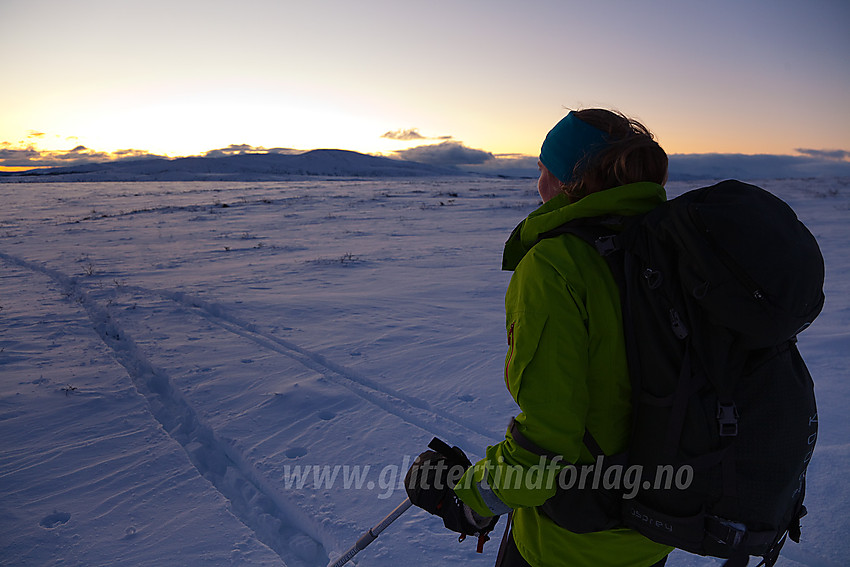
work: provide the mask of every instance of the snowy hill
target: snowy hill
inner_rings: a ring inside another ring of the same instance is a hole
[[[412,459],[436,434],[479,459],[487,445],[502,440],[508,421],[518,410],[504,386],[504,294],[510,274],[500,271],[502,246],[513,226],[539,204],[533,181],[474,178],[437,178],[346,180],[315,177],[302,181],[234,183],[66,183],[0,184],[0,505],[0,565],[137,566],[197,567],[211,565],[324,567],[405,498],[400,483]],[[825,181],[767,181],[758,184],[786,199],[818,238],[826,260],[826,305],[820,318],[800,336],[800,349],[814,377],[819,405],[819,436],[809,471],[802,544],[786,543],[780,567],[832,567],[845,564],[850,548],[850,487],[846,481],[850,458],[850,387],[846,378],[850,354],[850,257],[847,253],[850,178]],[[482,556],[422,510],[410,509],[355,559],[359,567],[425,565],[487,567],[494,563],[499,541],[488,543]],[[720,562],[677,552],[668,564],[675,567],[713,567]],[[692,186],[671,182],[671,196]]]
[[[0,172],[0,182],[46,182],[213,181],[269,181],[306,179],[317,176],[357,178],[467,176],[514,178],[537,178],[536,158],[529,156],[519,159],[492,159],[484,163],[461,165],[438,165],[370,155],[340,149],[321,149],[300,153],[259,153],[209,157],[158,158],[142,158],[37,169],[19,172]],[[719,154],[672,154],[670,158],[669,180],[674,181],[691,181],[711,179],[734,178],[743,180],[850,177],[850,162],[806,156]]]
[[[33,182],[100,181],[109,182],[140,181],[264,181],[299,178],[307,176],[360,177],[402,177],[464,175],[462,171],[449,167],[443,167],[377,156],[373,156],[345,150],[321,149],[298,154],[249,154],[220,157],[189,157],[172,159],[160,158],[116,161],[82,165],[40,169],[14,173],[0,173],[0,181]]]

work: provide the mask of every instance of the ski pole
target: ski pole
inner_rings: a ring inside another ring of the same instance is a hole
[[[405,512],[412,504],[408,497],[401,503],[394,510],[376,525],[363,534],[351,548],[338,559],[327,567],[340,567],[352,559],[358,552],[362,550],[374,541],[380,533]]]

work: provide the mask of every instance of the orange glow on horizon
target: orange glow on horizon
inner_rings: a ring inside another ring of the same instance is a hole
[[[0,172],[9,172],[9,173],[26,171],[30,170],[39,169],[43,169],[54,166],[6,166],[0,165]]]

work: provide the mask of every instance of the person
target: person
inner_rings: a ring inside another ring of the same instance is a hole
[[[503,269],[514,270],[506,295],[506,326],[508,346],[504,374],[505,384],[520,410],[502,442],[486,448],[484,459],[473,465],[463,465],[463,478],[449,478],[450,467],[435,466],[446,456],[431,450],[419,456],[408,473],[408,494],[414,504],[442,517],[446,526],[463,534],[486,535],[500,515],[511,513],[497,561],[497,567],[604,566],[662,566],[672,548],[654,542],[632,530],[619,528],[583,533],[572,532],[555,523],[541,506],[555,494],[557,469],[545,467],[535,447],[563,457],[563,464],[592,464],[595,460],[583,440],[587,430],[607,456],[624,451],[630,434],[631,394],[618,287],[604,259],[585,242],[570,234],[541,239],[542,235],[570,220],[601,215],[632,215],[645,213],[666,200],[667,156],[646,127],[622,114],[604,109],[571,110],[547,135],[540,150],[538,189],[543,204],[518,225],[504,246]],[[461,461],[466,457],[460,452],[449,463]]]

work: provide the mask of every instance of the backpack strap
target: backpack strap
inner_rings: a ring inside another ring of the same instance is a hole
[[[560,456],[558,454],[547,450],[540,447],[531,441],[520,432],[515,418],[511,418],[509,429],[512,439],[523,449],[539,456],[544,456],[549,459],[554,459]]]
[[[606,262],[619,290],[628,367],[632,393],[632,407],[636,408],[641,401],[642,384],[640,356],[633,330],[630,286],[627,285],[626,274],[630,272],[635,261],[634,257],[624,248],[622,234],[638,223],[641,216],[627,217],[616,215],[601,216],[575,219],[541,235],[538,241],[544,239],[566,234],[572,234],[583,240],[595,249]],[[585,437],[589,436],[598,451],[596,451],[586,442],[586,446],[596,456],[604,454],[587,431]],[[637,412],[633,412],[633,427]]]
[[[539,456],[543,456],[549,459],[554,459],[561,456],[556,453],[542,448],[528,439],[524,434],[520,432],[515,418],[512,418],[509,426],[509,430],[512,438],[520,447]],[[601,448],[589,431],[585,429],[583,442],[594,458],[601,456],[605,456]],[[567,462],[561,458],[562,462]]]
[[[622,248],[618,236],[625,226],[630,223],[630,218],[616,215],[607,215],[602,216],[574,219],[540,235],[538,241],[566,234],[574,234],[595,248],[603,258],[608,259],[608,256]]]
[[[565,529],[577,533],[597,532],[622,527],[621,503],[621,493],[617,490],[594,486],[592,490],[582,490],[583,480],[576,488],[571,481],[569,486],[565,486],[559,481],[555,495],[536,508],[538,512]],[[585,445],[594,456],[594,464],[581,465],[592,468],[599,467],[599,476],[606,467],[612,465],[622,465],[626,463],[627,455],[623,453],[609,457],[604,455],[600,447],[588,430],[585,430],[583,441]],[[565,464],[561,472],[575,470],[576,465],[563,460],[560,455],[542,448],[531,441],[520,432],[516,420],[512,419],[509,430],[514,441],[521,447],[532,453],[552,459],[557,459]]]

